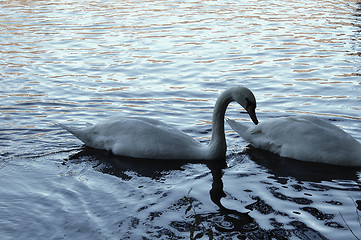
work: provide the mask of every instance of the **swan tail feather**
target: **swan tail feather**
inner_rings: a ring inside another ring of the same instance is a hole
[[[248,127],[241,124],[231,119],[226,119],[227,122],[233,130],[237,132],[244,140],[249,142],[250,140],[250,135],[248,129]]]
[[[66,130],[83,142],[86,143],[88,138],[83,130],[75,127],[71,127],[60,123],[55,124]]]

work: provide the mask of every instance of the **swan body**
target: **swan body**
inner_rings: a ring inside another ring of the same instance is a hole
[[[114,153],[112,154],[137,158],[158,159],[192,159],[197,160],[220,159],[225,159],[226,149],[226,145],[224,129],[224,117],[226,109],[229,103],[233,101],[237,102],[246,109],[254,123],[258,123],[255,113],[256,103],[254,95],[248,88],[242,87],[234,87],[223,92],[218,98],[213,112],[212,127],[212,135],[210,143],[207,145],[202,144],[183,132],[161,121],[142,117],[130,117],[106,121],[80,129],[60,124],[59,125],[74,135],[88,146],[99,149],[109,150]]]
[[[356,166],[361,166],[361,144],[350,135],[331,123],[325,121],[313,116],[299,116],[295,117],[283,117],[275,119],[271,119],[263,122],[255,126],[247,127],[231,119],[227,119],[228,124],[246,141],[255,147],[270,151],[284,157],[305,161],[326,163],[335,165]]]

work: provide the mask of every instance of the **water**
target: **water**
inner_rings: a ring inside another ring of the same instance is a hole
[[[149,116],[172,124],[205,143],[209,141],[212,108],[219,93],[234,85],[248,86],[255,93],[258,103],[257,113],[260,120],[300,113],[314,114],[337,125],[361,141],[360,20],[360,4],[355,1],[225,1],[221,0],[209,1],[32,1],[10,0],[0,2],[0,75],[1,149],[0,232],[3,239],[189,239],[196,217],[201,223],[194,232],[205,233],[211,228],[215,238],[266,239],[361,239],[361,197],[360,192],[361,172],[356,168],[345,168],[286,160],[255,149],[244,150],[247,145],[226,124],[227,146],[227,167],[211,163],[170,162],[133,160],[86,148],[74,137],[53,125],[58,122],[81,126],[88,122],[96,122],[111,116]],[[239,106],[231,103],[226,116],[242,121],[250,121]]]

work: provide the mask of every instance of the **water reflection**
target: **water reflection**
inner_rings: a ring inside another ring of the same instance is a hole
[[[218,231],[226,232],[230,232],[235,231],[243,233],[257,230],[259,226],[251,216],[247,213],[243,213],[226,207],[221,203],[221,199],[227,196],[223,189],[223,183],[222,179],[224,172],[225,167],[227,166],[225,162],[211,162],[206,164],[211,172],[213,181],[212,183],[212,187],[210,191],[210,197],[213,203],[219,207],[219,215],[216,219],[215,224]]]
[[[317,239],[326,239],[323,235],[290,215],[286,212],[280,211],[273,207],[267,198],[260,192],[251,194],[252,203],[244,204],[244,208],[250,212],[242,212],[226,207],[221,201],[230,197],[224,190],[224,184],[223,180],[224,174],[231,166],[227,166],[226,161],[210,162],[147,160],[116,156],[106,151],[84,147],[77,153],[64,160],[63,165],[70,167],[74,164],[91,163],[92,167],[100,172],[118,177],[128,182],[143,177],[150,178],[161,184],[165,184],[165,180],[170,177],[181,178],[189,175],[187,165],[201,165],[206,166],[209,172],[204,174],[200,177],[191,177],[190,181],[194,182],[200,179],[204,179],[210,172],[212,181],[209,196],[212,202],[218,207],[217,211],[194,213],[193,217],[213,229],[215,236],[237,237],[243,239],[267,239],[271,237],[278,239],[296,237],[309,240],[308,235],[312,235]],[[298,215],[304,212],[316,217],[332,228],[343,228],[343,224],[337,221],[334,214],[330,214],[317,207],[312,191],[320,192],[327,192],[336,189],[321,183],[325,181],[340,180],[344,185],[344,190],[355,191],[358,187],[345,181],[357,181],[357,169],[306,163],[278,157],[274,154],[249,147],[245,153],[254,161],[262,166],[270,174],[268,178],[274,180],[284,186],[288,186],[297,192],[306,191],[311,192],[302,197],[295,197],[289,192],[285,192],[279,187],[271,187],[267,190],[277,201],[290,202],[295,205],[293,214]],[[187,222],[191,218],[189,216],[183,221],[175,221],[170,223],[170,227],[185,232],[190,231],[192,223]],[[275,219],[269,216],[281,216],[289,221],[286,227]],[[264,221],[269,221],[273,228],[269,229],[262,228]],[[264,219],[256,219],[250,215],[261,213]],[[336,200],[326,202],[331,205],[343,205]],[[168,208],[164,208],[158,213],[159,217],[167,212]],[[245,178],[257,178],[257,174],[252,174]],[[360,203],[361,199],[353,199],[356,205]],[[178,199],[171,199],[167,200],[174,203]],[[305,187],[304,182],[312,182]],[[238,199],[238,204],[242,204],[242,199]],[[276,202],[272,199],[272,204],[277,206]],[[196,202],[202,205],[204,200]],[[141,206],[140,209],[147,208],[147,206]],[[168,194],[163,192],[164,197]],[[243,184],[245,180],[240,179]],[[322,167],[323,171],[318,170]],[[159,195],[159,186],[157,191]]]
[[[129,171],[133,172],[136,176],[148,177],[160,181],[166,176],[174,171],[184,171],[184,166],[187,164],[205,164],[209,170],[212,176],[212,186],[210,192],[210,198],[213,203],[219,207],[219,211],[215,213],[199,214],[200,218],[213,223],[218,231],[223,232],[249,232],[257,229],[258,225],[248,213],[243,213],[226,207],[221,203],[221,199],[227,196],[226,195],[223,189],[223,183],[222,179],[224,170],[227,166],[226,161],[192,161],[180,160],[174,161],[160,160],[138,159],[133,158],[116,156],[106,151],[94,149],[84,146],[79,152],[70,156],[62,162],[63,165],[68,165],[86,162],[90,162],[93,164],[93,168],[106,174],[110,174],[121,178],[125,180],[129,180],[135,175],[133,174],[129,174]]]
[[[361,200],[358,193],[361,187],[360,180],[358,177],[360,168],[354,167],[347,167],[305,162],[284,158],[272,153],[248,146],[244,152],[250,159],[249,161],[256,163],[261,171],[253,176],[244,176],[243,182],[253,186],[254,190],[247,190],[250,194],[248,196],[256,202],[246,205],[246,209],[251,210],[252,216],[261,226],[261,221],[267,222],[273,226],[274,230],[278,233],[283,232],[283,237],[287,236],[288,239],[295,237],[302,239],[309,239],[308,236],[313,235],[315,239],[326,239],[324,235],[325,231],[319,231],[311,226],[327,226],[330,232],[333,229],[342,229],[349,234],[355,231],[359,232],[359,223],[351,227],[348,225],[360,217],[358,210],[359,204]],[[287,224],[292,229],[284,228]],[[343,216],[349,216],[345,221]],[[257,212],[260,216],[256,217]],[[273,234],[272,231],[267,234]]]
[[[118,237],[123,239],[160,238],[166,236],[164,231],[175,222],[183,220],[184,206],[180,204],[169,211],[169,206],[182,197],[194,186],[193,192],[203,206],[201,219],[214,223],[220,233],[217,237],[249,239],[325,239],[318,232],[312,231],[311,227],[332,239],[351,238],[339,213],[342,213],[349,226],[360,235],[360,227],[354,213],[361,210],[359,197],[360,173],[355,170],[277,159],[269,155],[260,156],[261,152],[247,152],[241,158],[253,158],[247,163],[239,161],[237,166],[212,166],[206,163],[140,161],[116,157],[103,151],[83,149],[63,162],[65,168],[74,173],[44,181],[32,167],[41,161],[44,165],[42,173],[48,173],[53,167],[54,153],[77,149],[79,144],[65,134],[51,127],[52,123],[72,119],[81,122],[93,122],[113,116],[115,112],[146,114],[173,123],[199,140],[209,133],[209,122],[213,100],[221,90],[236,85],[246,85],[256,93],[260,109],[260,117],[264,119],[297,113],[317,114],[334,119],[360,141],[360,14],[361,4],[356,1],[167,1],[79,1],[7,0],[0,3],[1,62],[0,112],[4,117],[0,125],[3,166],[13,161],[20,165],[13,173],[21,172],[23,161],[29,174],[27,178],[8,174],[8,188],[18,189],[18,184],[26,186],[26,192],[14,195],[14,199],[25,199],[23,208],[17,210],[17,201],[3,199],[6,206],[11,206],[7,219],[14,219],[9,229],[16,229],[4,237],[9,239],[20,227],[27,236],[40,233],[39,239],[50,239],[48,233],[59,238],[72,235],[74,239],[84,239],[84,232],[91,234],[91,229],[100,229],[101,235],[87,235],[89,239]],[[32,216],[41,217],[48,227],[38,226],[22,229],[38,222]],[[77,217],[62,219],[62,213],[68,213],[73,211]],[[71,193],[78,201],[72,201],[67,194],[59,198],[60,192]],[[173,230],[170,238],[188,234]],[[239,112],[228,111],[230,118],[239,118]],[[239,206],[248,209],[249,213],[234,210]],[[87,220],[95,220],[88,228],[83,228]],[[70,226],[80,222],[81,226],[75,229]],[[45,199],[54,204],[41,205]],[[78,167],[82,169],[79,176],[75,173]],[[38,189],[50,189],[45,194]],[[48,224],[58,227],[49,230]],[[34,210],[36,214],[29,214],[29,209]],[[268,223],[270,230],[263,230]],[[23,216],[27,211],[29,218]]]
[[[201,179],[205,178],[210,172],[212,181],[209,193],[210,200],[218,207],[217,211],[202,213],[196,213],[198,220],[215,229],[215,234],[243,238],[257,238],[265,239],[271,236],[279,239],[296,236],[305,240],[309,234],[315,235],[315,239],[325,239],[321,233],[311,228],[304,223],[291,216],[286,212],[279,211],[270,204],[270,199],[265,198],[261,193],[250,194],[253,203],[244,204],[244,208],[250,210],[249,212],[241,212],[225,206],[221,201],[230,197],[224,190],[224,184],[223,180],[224,174],[231,166],[227,166],[226,161],[211,162],[191,161],[181,161],[145,160],[116,156],[106,151],[83,147],[80,151],[64,160],[63,165],[70,167],[74,164],[89,162],[93,168],[103,173],[116,176],[126,181],[135,180],[142,177],[150,178],[162,184],[166,179],[171,177],[180,178],[189,175],[187,165],[201,165],[206,166],[209,172],[202,174]],[[358,168],[353,168],[303,162],[280,157],[274,154],[251,147],[247,147],[245,154],[269,173],[268,179],[273,180],[283,186],[297,192],[309,192],[303,196],[298,196],[275,185],[267,190],[275,200],[271,200],[272,204],[276,206],[276,201],[287,202],[294,204],[293,215],[308,213],[332,228],[344,228],[342,222],[337,221],[335,215],[323,210],[314,199],[318,192],[329,192],[334,190],[359,191],[358,180]],[[275,227],[267,230],[261,227],[264,221],[250,216],[259,212]],[[290,229],[284,228],[282,223],[268,217],[273,215],[288,218]],[[185,222],[177,221],[170,224],[174,229],[189,228],[184,226]],[[323,200],[331,206],[338,206],[344,204],[336,200]],[[352,198],[357,208],[361,200]],[[190,182],[196,182],[199,177],[191,177]],[[257,173],[244,178],[257,178]],[[333,186],[327,184],[327,182],[336,182]],[[242,204],[242,199],[238,199],[238,204]],[[240,178],[240,182],[247,181]],[[198,203],[203,204],[204,199]],[[167,211],[166,207],[161,211]],[[176,198],[169,201],[174,202]]]
[[[249,145],[246,149],[245,153],[254,161],[267,169],[268,172],[283,182],[290,178],[294,178],[298,181],[319,182],[325,181],[340,180],[349,180],[357,182],[359,181],[357,175],[360,168],[356,167],[337,166],[326,164],[300,161],[292,159],[281,157],[268,151],[263,150],[252,147],[254,146]]]
[[[134,172],[140,176],[149,177],[156,180],[160,180],[169,172],[176,170],[182,171],[183,170],[182,166],[188,162],[182,161],[174,161],[156,160],[152,160],[151,165],[148,159],[137,159],[129,157],[117,156],[114,155],[110,152],[96,149],[84,146],[81,151],[77,153],[72,155],[67,159],[65,159],[63,163],[64,165],[82,162],[86,161],[94,163],[94,168],[104,173],[113,175],[121,178],[125,180],[129,180],[132,177],[127,174],[128,170]]]

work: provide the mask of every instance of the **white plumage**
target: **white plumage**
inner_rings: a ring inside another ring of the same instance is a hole
[[[231,119],[227,119],[228,124],[246,141],[255,147],[270,151],[281,156],[305,161],[326,163],[330,164],[350,166],[361,166],[361,144],[350,135],[331,123],[325,121],[313,116],[298,116],[296,117],[283,117],[269,120],[262,122],[255,126],[247,127]]]
[[[138,158],[146,158],[171,159],[181,155],[184,158],[198,158],[194,153],[198,153],[199,157],[202,155],[203,145],[181,131],[167,124],[157,120],[145,118],[124,118],[117,120],[111,120],[81,129],[60,124],[59,125],[81,140],[86,145],[98,149],[110,150],[116,155],[128,156]],[[172,146],[175,142],[177,147]],[[188,153],[193,153],[192,157]]]
[[[213,112],[212,131],[212,137],[210,143],[207,145],[202,144],[183,132],[167,124],[157,120],[146,118],[124,118],[107,121],[81,129],[60,124],[59,125],[71,133],[90,147],[112,151],[116,155],[127,156],[137,158],[162,159],[193,159],[197,160],[220,159],[225,159],[226,149],[226,145],[224,129],[224,119],[226,108],[230,102],[235,101],[245,108],[254,122],[258,123],[255,113],[256,101],[252,92],[248,89],[244,87],[234,87],[223,92],[218,98]]]

